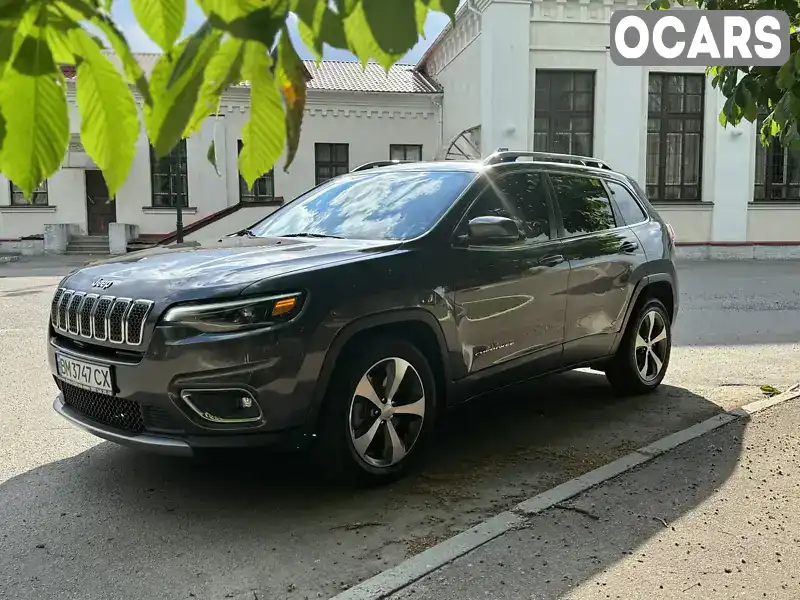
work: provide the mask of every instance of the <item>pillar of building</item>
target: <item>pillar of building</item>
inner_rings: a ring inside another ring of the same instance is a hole
[[[481,152],[485,156],[503,147],[513,150],[529,150],[529,125],[531,101],[530,78],[530,47],[531,3],[518,0],[495,0],[483,7],[480,51],[481,67]]]

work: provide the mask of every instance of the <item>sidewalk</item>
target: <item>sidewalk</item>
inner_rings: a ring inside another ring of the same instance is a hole
[[[53,255],[19,256],[9,260],[0,260],[0,277],[32,277],[55,276],[64,276],[74,269],[81,267],[91,262],[108,258],[108,255],[88,255]]]
[[[599,599],[648,600],[677,599],[716,600],[764,598],[794,600],[800,597],[800,435],[800,400],[796,399],[753,416],[751,421],[737,420],[551,509],[530,518],[524,526],[499,537],[390,597],[394,600],[590,600]]]

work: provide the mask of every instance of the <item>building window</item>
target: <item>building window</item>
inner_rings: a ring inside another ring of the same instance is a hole
[[[646,184],[647,195],[651,201],[701,201],[701,189],[705,75],[652,73],[649,77]]]
[[[390,160],[397,160],[420,161],[422,160],[422,145],[392,144],[390,146]]]
[[[593,150],[595,75],[594,71],[537,70],[535,78],[534,143],[534,151],[591,156]]]
[[[239,194],[240,202],[247,203],[256,203],[273,202],[275,198],[274,173],[274,168],[267,173],[258,178],[255,182],[252,189],[249,188],[244,178],[239,173]],[[240,154],[243,147],[243,141],[238,139],[238,151]]]
[[[762,146],[760,139],[760,131],[766,115],[761,115],[757,121],[758,125],[757,131],[754,199],[760,201],[800,200],[800,149],[794,148],[787,148],[781,145],[780,141],[777,137],[772,139],[769,146]]]
[[[9,181],[10,189],[10,204],[14,206],[26,206],[30,205],[37,206],[45,206],[49,205],[48,196],[47,180],[44,180],[39,186],[34,189],[31,195],[30,200],[26,199],[22,190],[12,182]]]
[[[315,164],[316,186],[335,177],[349,172],[349,144],[315,143]]]
[[[151,157],[152,203],[153,207],[176,207],[180,202],[180,206],[188,206],[188,188],[186,140],[181,140],[168,155],[158,159],[153,148],[150,149]]]

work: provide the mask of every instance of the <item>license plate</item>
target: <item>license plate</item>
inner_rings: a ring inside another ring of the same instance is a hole
[[[113,390],[111,372],[111,367],[98,365],[56,354],[56,362],[59,377],[65,381],[82,388],[113,396]]]

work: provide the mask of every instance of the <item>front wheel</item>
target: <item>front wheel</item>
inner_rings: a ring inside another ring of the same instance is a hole
[[[423,451],[433,426],[436,403],[436,388],[433,374],[426,358],[413,344],[403,339],[381,338],[366,344],[342,357],[333,375],[333,382],[323,407],[320,446],[320,463],[327,477],[339,480],[376,484],[392,481],[406,473]]]
[[[666,373],[671,353],[671,327],[670,318],[663,304],[654,297],[646,300],[629,324],[615,356],[607,365],[606,376],[613,387],[620,393],[633,395],[653,392],[661,383]]]

